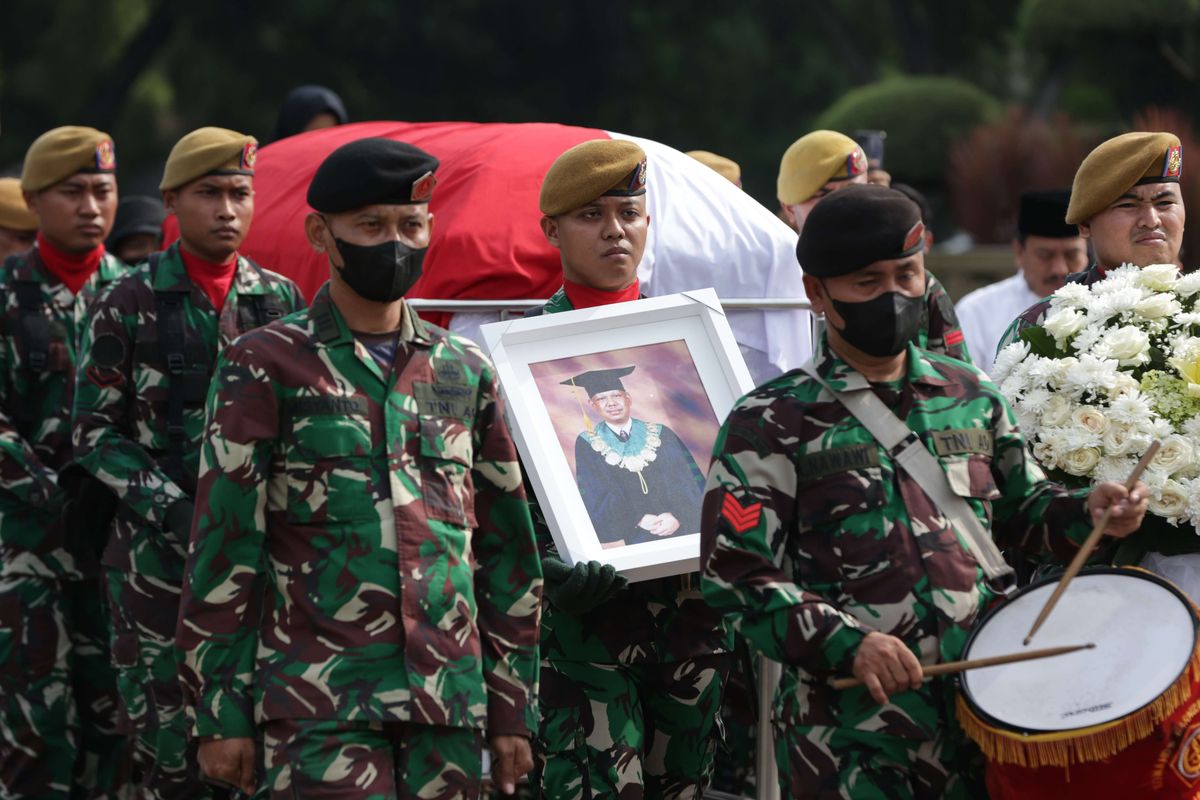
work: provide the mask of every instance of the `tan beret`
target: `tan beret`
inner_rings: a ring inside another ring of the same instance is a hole
[[[830,181],[847,180],[867,172],[868,162],[864,152],[859,144],[849,137],[837,132],[826,130],[818,130],[805,135],[793,143],[785,152],[782,158],[777,183],[777,196],[781,203],[788,205],[803,203],[808,200]]]
[[[22,192],[20,181],[16,178],[6,177],[0,179],[0,228],[18,231],[32,231],[38,229],[38,219],[27,207]]]
[[[725,178],[736,185],[741,186],[741,169],[737,162],[709,151],[701,150],[692,150],[685,154],[700,162],[717,172]]]
[[[543,180],[539,203],[542,213],[548,216],[555,216],[578,208],[604,195],[633,196],[645,194],[647,162],[645,154],[638,144],[626,140],[603,139],[588,141],[570,148],[554,161]]]
[[[1103,210],[1136,185],[1151,183],[1179,182],[1182,174],[1183,153],[1179,138],[1169,132],[1139,132],[1126,134],[1107,140],[1098,146],[1083,160],[1074,178],[1066,220],[1068,224],[1086,223],[1091,217]]]
[[[208,174],[227,175],[253,175],[257,151],[257,141],[254,137],[226,129],[214,127],[204,127],[191,132],[180,139],[170,151],[159,190],[175,189]]]
[[[114,173],[116,168],[115,151],[112,138],[107,134],[89,127],[65,126],[50,130],[37,138],[26,153],[20,182],[22,190],[29,192],[39,191],[81,172],[92,173]]]

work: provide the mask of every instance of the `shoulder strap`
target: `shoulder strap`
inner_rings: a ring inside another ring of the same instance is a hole
[[[946,516],[953,527],[965,536],[968,549],[982,568],[991,588],[1005,594],[1014,589],[1014,571],[1005,561],[986,528],[963,498],[954,493],[941,466],[916,434],[871,391],[838,392],[818,375],[814,362],[810,360],[800,368],[825,388],[859,421],[921,488]]]
[[[183,453],[187,441],[184,423],[186,354],[186,335],[183,308],[185,292],[155,290],[156,317],[160,349],[168,371],[167,382],[168,395],[167,410],[168,471],[176,481],[181,480],[183,473]],[[160,261],[160,253],[149,255],[150,284],[154,285]]]
[[[25,348],[25,362],[28,369],[37,372],[45,371],[47,365],[51,338],[51,329],[49,321],[43,312],[44,304],[41,284],[36,281],[18,280],[13,284],[20,311],[20,327]]]

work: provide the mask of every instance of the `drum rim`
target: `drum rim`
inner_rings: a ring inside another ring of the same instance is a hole
[[[1159,698],[1154,698],[1140,707],[1109,721],[1079,728],[1067,728],[1048,730],[1016,727],[989,714],[978,705],[966,684],[966,673],[961,673],[955,677],[956,688],[971,712],[981,721],[992,727],[1018,735],[1035,736],[1049,733],[1085,730],[1090,727],[1109,725],[1139,713],[1153,704]],[[1118,574],[1149,580],[1168,590],[1183,602],[1191,612],[1193,638],[1191,650],[1195,654],[1200,632],[1200,615],[1191,599],[1170,581],[1145,569],[1134,567],[1099,566],[1082,569],[1076,577],[1084,577],[1089,575]],[[976,621],[963,646],[964,658],[979,632],[987,621],[1005,606],[1004,601],[990,609]],[[1057,583],[1062,575],[1058,574],[1046,577],[1022,587],[1019,592],[1028,592],[1049,583]],[[1190,657],[1167,687],[1174,686],[1189,670],[1192,659]]]

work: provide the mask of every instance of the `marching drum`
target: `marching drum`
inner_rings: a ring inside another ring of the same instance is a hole
[[[1174,585],[1150,573],[1135,569],[1100,568],[1083,571],[1073,580],[1031,645],[1038,647],[1094,643],[1096,648],[1061,656],[970,671],[959,677],[958,717],[967,735],[980,745],[987,759],[987,784],[991,798],[1137,798],[1193,798],[1200,792],[1200,657],[1197,610]],[[1019,652],[1032,623],[1058,582],[1057,576],[1027,586],[985,615],[966,643],[964,660]]]

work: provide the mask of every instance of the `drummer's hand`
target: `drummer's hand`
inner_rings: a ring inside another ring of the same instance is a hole
[[[916,657],[899,638],[872,631],[862,640],[853,663],[853,674],[865,684],[874,700],[881,705],[886,704],[889,695],[906,690],[919,688],[923,681],[922,668]]]
[[[1107,481],[1096,485],[1088,498],[1087,503],[1093,524],[1099,521],[1105,510],[1111,506],[1111,514],[1103,533],[1118,538],[1123,538],[1135,532],[1140,526],[1146,511],[1149,492],[1147,486],[1139,481],[1131,492],[1127,492],[1122,483]]]

